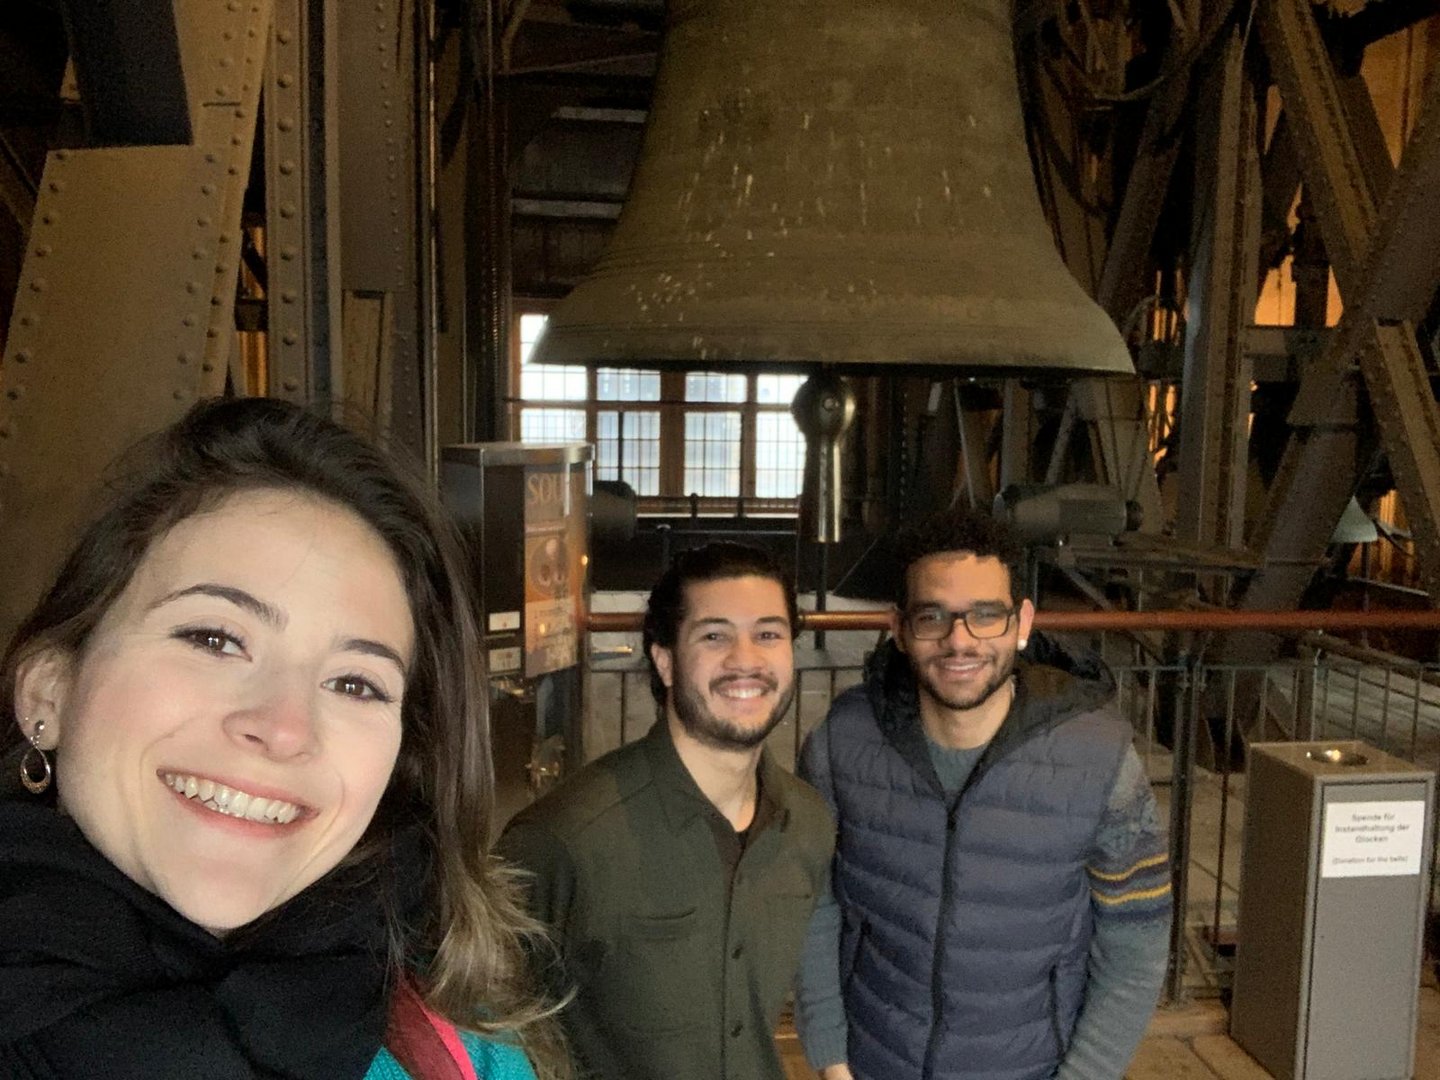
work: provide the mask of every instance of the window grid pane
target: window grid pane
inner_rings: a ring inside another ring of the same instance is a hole
[[[789,405],[793,400],[795,394],[805,380],[805,376],[793,375],[758,375],[756,379],[756,400],[761,405]]]
[[[526,363],[535,343],[540,336],[548,320],[546,315],[534,313],[527,313],[520,315],[519,335],[520,339],[520,355],[522,365]]]
[[[618,455],[619,445],[618,435],[619,427],[618,421],[619,413],[612,411],[598,411],[596,417],[596,478],[600,480],[620,480]]]
[[[747,398],[747,380],[745,374],[731,375],[713,372],[692,372],[686,374],[685,389],[685,400],[692,402],[743,403]]]
[[[529,401],[586,401],[588,393],[586,371],[583,366],[531,365],[530,361],[534,347],[548,319],[545,315],[530,313],[520,315],[520,339],[521,399]]]
[[[600,401],[630,401],[659,402],[661,390],[659,371],[601,368],[597,372],[596,399]]]
[[[803,437],[790,414],[776,411],[756,413],[756,459],[755,494],[757,498],[797,498],[801,490],[806,449]]]
[[[740,446],[741,414],[737,412],[716,412],[712,413],[686,413],[685,420],[684,486],[685,494],[697,493],[703,497],[738,497],[740,493]]]
[[[586,411],[582,409],[526,408],[521,410],[521,442],[526,443],[551,443],[582,442],[586,440]]]
[[[623,477],[640,496],[654,496],[660,493],[660,412],[647,410],[624,413],[624,450]]]

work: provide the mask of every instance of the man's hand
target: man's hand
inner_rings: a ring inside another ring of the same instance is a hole
[[[855,1080],[846,1062],[828,1066],[820,1070],[821,1080]]]

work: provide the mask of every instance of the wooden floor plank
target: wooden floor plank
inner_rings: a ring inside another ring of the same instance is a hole
[[[1421,989],[1419,1001],[1419,1018],[1417,1028],[1415,1071],[1415,1080],[1440,1080],[1440,991],[1428,986]]]
[[[1126,1074],[1126,1080],[1216,1080],[1216,1075],[1194,1052],[1184,1041],[1172,1038],[1147,1038],[1142,1044]]]
[[[1191,1047],[1199,1058],[1206,1063],[1213,1072],[1224,1080],[1271,1080],[1271,1074],[1228,1037],[1223,1035],[1203,1035],[1192,1040]]]
[[[1180,1007],[1162,1007],[1152,1016],[1145,1037],[1190,1038],[1202,1035],[1223,1034],[1228,1031],[1228,1014],[1223,1005],[1216,999],[1205,999],[1192,1002]]]
[[[1269,1080],[1270,1074],[1224,1034],[1227,1022],[1225,1011],[1217,1001],[1200,1001],[1179,1009],[1162,1009],[1155,1015],[1127,1076],[1127,1080]],[[1440,992],[1430,985],[1421,989],[1414,1080],[1440,1080]],[[777,1040],[788,1080],[816,1080],[816,1075],[807,1065],[792,1026],[784,1024]]]

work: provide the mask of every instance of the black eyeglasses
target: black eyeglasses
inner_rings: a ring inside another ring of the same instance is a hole
[[[965,611],[952,611],[936,605],[922,605],[908,610],[904,616],[906,627],[913,638],[921,640],[939,640],[947,637],[952,633],[956,620],[962,622],[969,634],[976,639],[996,638],[1006,633],[1016,609],[1012,607],[981,605]]]

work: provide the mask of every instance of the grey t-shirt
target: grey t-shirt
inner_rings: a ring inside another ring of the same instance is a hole
[[[926,742],[930,757],[946,795],[952,799],[963,787],[986,748],[986,743],[973,748],[953,749],[939,745],[927,733]]]

